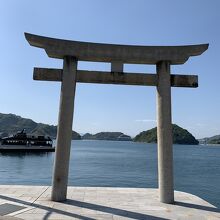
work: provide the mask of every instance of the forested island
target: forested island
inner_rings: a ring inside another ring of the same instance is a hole
[[[93,135],[89,133],[87,133],[81,137],[83,138],[81,139],[88,140],[104,140],[121,141],[132,141],[132,138],[130,136],[126,135],[121,132],[100,132],[98,133]]]
[[[200,144],[215,144],[213,145],[218,144],[219,146],[220,142],[220,135],[215,135],[215,136],[203,138],[204,139],[199,139]]]
[[[185,129],[182,128],[175,124],[172,125],[173,133],[173,143],[176,144],[181,144],[198,145],[199,143],[199,141],[195,139],[195,137]],[[144,131],[137,135],[134,139],[134,141],[139,142],[156,143],[157,143],[157,127],[151,129],[150,130]]]

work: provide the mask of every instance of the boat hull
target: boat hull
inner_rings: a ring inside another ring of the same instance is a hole
[[[55,151],[55,147],[45,146],[34,146],[18,145],[0,145],[0,152],[53,152]]]

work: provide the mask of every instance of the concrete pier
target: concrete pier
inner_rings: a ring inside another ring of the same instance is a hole
[[[64,203],[50,201],[51,186],[27,186],[5,185],[0,187],[0,219],[24,219],[28,220],[32,219],[37,220],[47,219],[54,220],[78,219],[99,220],[122,220],[131,219],[168,220],[193,220],[197,219],[202,220],[216,220],[220,218],[220,210],[206,201],[194,195],[183,192],[175,191],[175,195],[176,201],[174,205],[161,203],[158,200],[158,189],[131,188],[103,187],[68,187],[68,192],[67,199]]]
[[[72,135],[72,123],[73,119],[74,103],[76,83],[77,65],[77,61],[72,57],[65,57],[64,59],[62,80],[61,89],[59,114],[57,136],[57,144],[55,152],[54,170],[52,186],[52,192],[51,199],[54,201],[62,201],[66,199],[67,188],[68,178],[69,165],[70,151]]]
[[[173,180],[173,162],[172,139],[172,130],[171,107],[171,95],[170,72],[170,64],[166,61],[162,61],[157,64],[158,85],[157,86],[157,126],[158,148],[158,166],[159,188],[159,193],[160,201],[166,203],[174,203]]]

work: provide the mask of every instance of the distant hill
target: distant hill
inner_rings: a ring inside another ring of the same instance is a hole
[[[87,140],[104,140],[121,141],[132,141],[131,137],[120,132],[101,132],[93,135],[89,133],[84,134],[82,137],[82,139]]]
[[[173,143],[176,144],[183,144],[196,145],[199,143],[198,140],[196,140],[194,136],[185,129],[182,128],[177,125],[173,124]],[[146,131],[144,131],[137,135],[134,139],[134,141],[139,142],[156,143],[157,141],[157,127],[154,128]]]
[[[37,123],[30,119],[24,118],[21,117],[13,114],[4,114],[0,113],[0,137],[4,137],[15,133],[22,130],[23,129],[25,129],[28,134],[39,135],[47,135],[53,138],[56,138],[57,128],[57,126],[50,125],[41,123]],[[77,132],[73,131],[72,132],[72,139],[77,139],[77,140],[81,139],[81,137]]]
[[[200,139],[199,138],[199,142],[202,144],[220,144],[220,135],[216,135],[211,137]]]

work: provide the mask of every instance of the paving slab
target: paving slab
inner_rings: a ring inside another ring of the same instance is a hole
[[[64,219],[84,219],[88,220],[101,219],[110,220],[127,219],[147,219],[154,220],[177,219],[182,220],[199,219],[220,220],[220,210],[206,201],[194,195],[183,192],[175,191],[175,204],[164,204],[159,202],[158,193],[158,189],[132,188],[102,187],[68,187],[67,201],[63,202],[56,202],[50,201],[51,191],[51,187],[47,186],[20,186],[0,185],[0,205],[9,204],[12,208],[21,207],[25,208],[18,210],[7,209],[7,211],[0,216],[0,220],[16,218],[21,219],[37,219],[49,219],[53,220]]]

